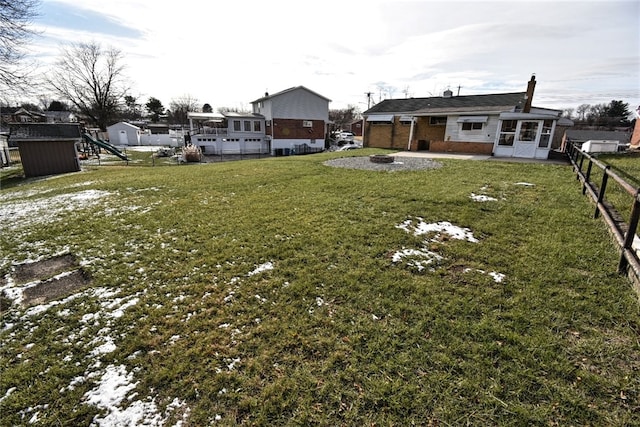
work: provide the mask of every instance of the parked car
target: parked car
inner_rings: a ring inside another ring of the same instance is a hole
[[[362,146],[351,143],[344,145],[337,149],[336,151],[344,151],[358,149],[362,148]]]
[[[354,139],[354,134],[353,132],[345,131],[338,131],[334,133],[334,139],[339,142],[342,141],[352,142]]]

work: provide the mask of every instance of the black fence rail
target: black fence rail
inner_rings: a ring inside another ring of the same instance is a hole
[[[619,174],[612,170],[610,165],[605,164],[588,153],[584,152],[576,145],[568,143],[567,154],[579,180],[581,181],[583,194],[588,193],[596,204],[594,218],[602,216],[608,226],[617,244],[620,254],[620,259],[618,265],[618,273],[627,274],[632,281],[636,292],[640,298],[640,260],[634,244],[638,224],[640,216],[640,188],[634,187],[622,178]],[[626,198],[631,205],[628,223],[621,216],[620,209],[627,209],[627,206],[621,206],[619,201],[617,208],[607,197],[607,189],[611,195],[613,185],[617,186],[617,193],[626,195]],[[593,181],[594,177],[601,175],[599,184]]]

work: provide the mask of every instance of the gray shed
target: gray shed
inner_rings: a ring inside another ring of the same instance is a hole
[[[80,171],[80,165],[76,146],[81,140],[80,124],[18,123],[10,124],[10,136],[9,142],[18,146],[25,176],[30,177],[75,172]]]

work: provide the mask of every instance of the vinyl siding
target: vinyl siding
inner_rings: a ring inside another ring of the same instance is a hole
[[[328,101],[318,96],[303,89],[298,89],[273,98],[265,103],[270,103],[270,118],[279,118],[309,120],[317,120],[328,121]]]

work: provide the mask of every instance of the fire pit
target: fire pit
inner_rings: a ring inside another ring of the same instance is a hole
[[[369,161],[373,163],[393,163],[394,161],[394,157],[387,155],[370,155],[369,157]]]

